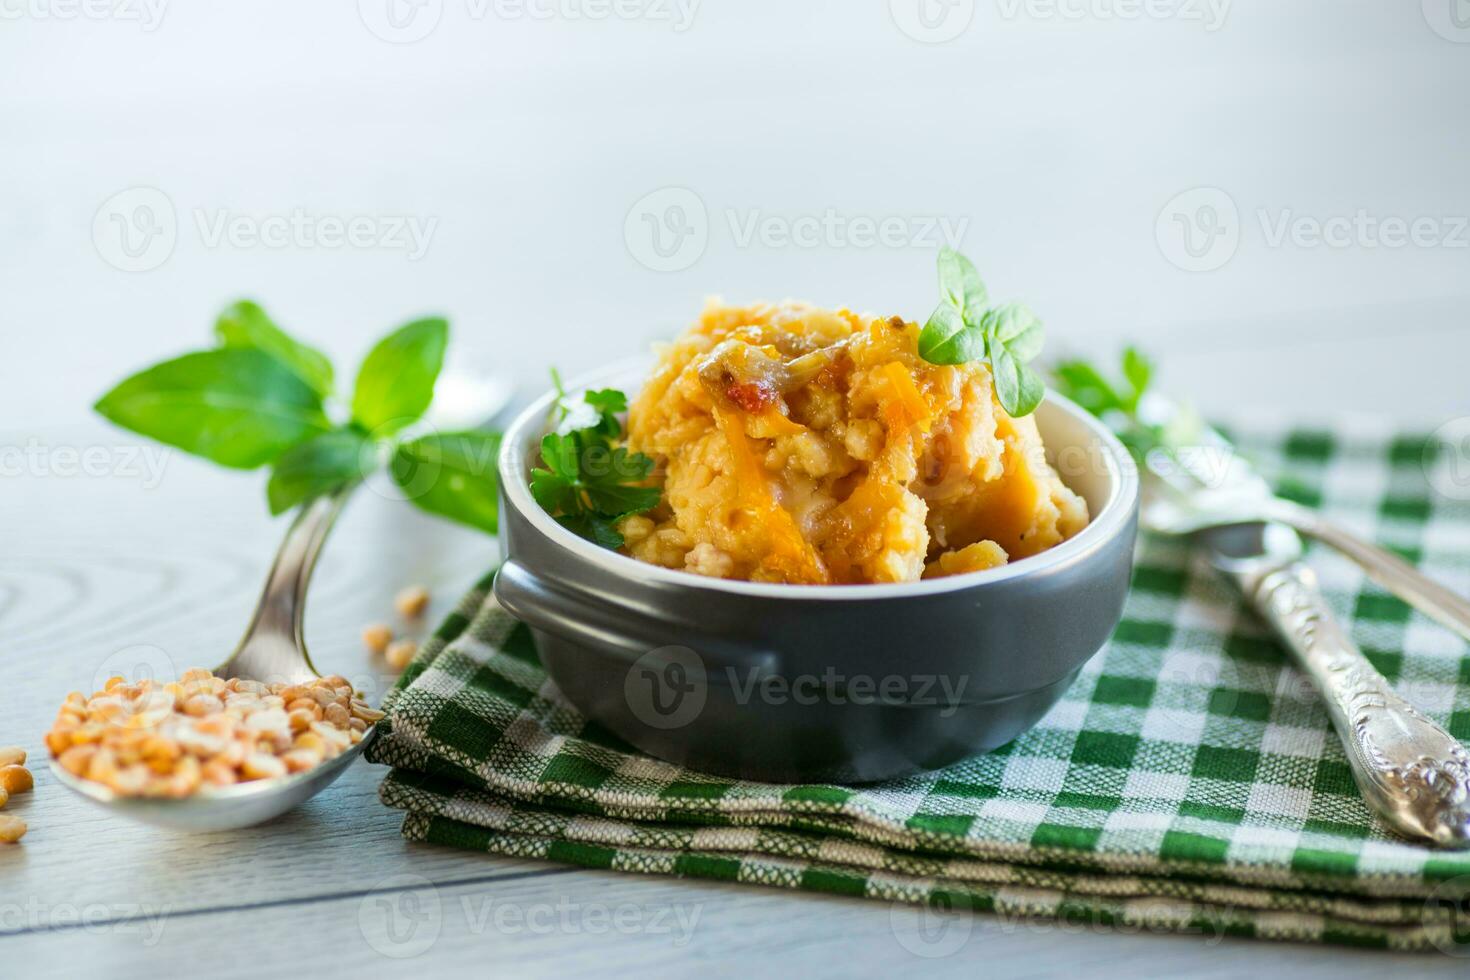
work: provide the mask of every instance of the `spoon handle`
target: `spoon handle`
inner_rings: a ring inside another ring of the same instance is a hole
[[[1357,564],[1378,584],[1430,618],[1470,641],[1470,601],[1430,578],[1391,552],[1358,536],[1344,527],[1294,502],[1277,499],[1270,502],[1262,515],[1264,519],[1282,523],[1333,548]]]
[[[295,682],[317,676],[306,649],[303,628],[306,591],[318,556],[328,533],[354,487],[349,485],[334,492],[313,499],[302,506],[293,520],[272,564],[259,600],[249,625],[235,652],[215,673],[227,678],[238,676],[266,682]]]
[[[1444,847],[1470,848],[1470,756],[1458,741],[1393,691],[1387,680],[1370,664],[1333,615],[1322,596],[1313,571],[1294,559],[1236,575],[1248,598],[1278,632],[1298,665],[1317,685],[1342,743],[1355,779],[1369,807],[1399,833]]]

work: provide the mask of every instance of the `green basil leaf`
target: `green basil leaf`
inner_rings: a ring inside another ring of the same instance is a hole
[[[1014,356],[999,342],[990,347],[990,360],[997,398],[1006,412],[1013,417],[1020,417],[1031,414],[1044,397],[1045,387],[1040,377]]]
[[[945,365],[961,364],[980,359],[984,356],[984,335],[980,327],[968,325],[959,311],[945,302],[940,302],[922,329],[917,343],[920,356],[929,363]]]
[[[223,346],[231,348],[256,348],[274,357],[289,368],[323,397],[330,395],[333,385],[333,368],[329,359],[319,351],[292,338],[277,326],[257,303],[243,299],[226,308],[216,320],[215,334]]]
[[[378,466],[377,444],[355,429],[341,428],[313,437],[289,449],[275,462],[267,487],[267,496],[271,514],[277,515],[299,504],[365,478]]]
[[[1137,348],[1130,346],[1123,351],[1122,364],[1123,375],[1132,388],[1132,393],[1128,401],[1128,407],[1130,411],[1137,409],[1139,401],[1151,382],[1153,371],[1152,362]]]
[[[1040,321],[1030,309],[1021,304],[1013,303],[986,312],[984,319],[987,335],[1000,344],[1019,362],[1028,363],[1038,355],[1044,345],[1044,330]]]
[[[972,262],[959,252],[946,246],[940,249],[938,260],[939,279],[941,298],[972,323],[977,323],[988,303],[988,291]]]
[[[1124,401],[1112,386],[1091,363],[1075,360],[1061,363],[1054,368],[1052,374],[1059,391],[1092,414],[1100,416],[1110,410],[1127,411]]]
[[[396,431],[418,419],[432,402],[435,382],[441,369],[448,340],[448,323],[439,317],[413,321],[383,338],[364,359],[357,377],[352,404],[352,418],[371,434],[386,434]]]
[[[477,431],[466,431],[429,435],[400,444],[394,454],[390,469],[394,479],[412,501],[424,510],[494,534],[498,525],[498,492],[496,460],[500,442],[499,434]]]
[[[124,380],[101,398],[93,408],[115,424],[225,466],[250,470],[270,462],[293,445],[331,427],[322,410],[321,395],[277,359],[255,348],[224,348],[188,354],[153,366]]]

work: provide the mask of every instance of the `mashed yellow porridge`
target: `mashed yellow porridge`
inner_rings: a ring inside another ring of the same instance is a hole
[[[947,367],[928,363],[918,355],[919,325],[897,318],[876,318],[789,302],[738,307],[712,302],[689,331],[662,349],[650,378],[628,411],[627,446],[655,459],[665,494],[657,509],[621,521],[626,553],[644,561],[715,577],[795,584],[904,582],[983,569],[1041,552],[1077,533],[1088,521],[1087,506],[1047,465],[1034,420],[1008,417],[994,398],[989,370],[982,361]]]

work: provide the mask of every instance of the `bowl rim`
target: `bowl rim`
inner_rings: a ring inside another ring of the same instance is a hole
[[[503,499],[540,534],[575,556],[617,576],[631,577],[669,587],[782,600],[860,600],[940,595],[1037,574],[1084,559],[1095,553],[1129,526],[1139,497],[1139,476],[1135,461],[1115,435],[1100,420],[1070,400],[1048,389],[1043,404],[1050,403],[1081,422],[1102,448],[1109,482],[1106,502],[1079,533],[1048,550],[994,568],[913,582],[799,585],[713,578],[649,563],[594,544],[557,523],[531,496],[528,481],[526,431],[542,428],[557,394],[552,388],[518,413],[502,436],[497,465]],[[646,378],[649,355],[622,359],[564,382],[564,391],[573,392],[610,384],[641,368]]]

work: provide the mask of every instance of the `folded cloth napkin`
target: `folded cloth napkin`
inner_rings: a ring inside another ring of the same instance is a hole
[[[1248,608],[1181,540],[1144,536],[1122,624],[1061,701],[1034,729],[1000,750],[934,772],[868,786],[760,784],[699,774],[645,756],[579,715],[541,670],[529,631],[497,606],[484,579],[438,629],[386,699],[387,717],[368,757],[394,767],[380,787],[384,803],[407,811],[402,833],[411,840],[637,872],[685,875],[986,911],[1010,918],[1049,916],[1102,928],[1169,930],[1470,953],[1470,852],[1435,851],[1395,838],[1376,823],[1360,799],[1322,706]],[[1242,448],[1284,493],[1358,527],[1463,593],[1470,590],[1470,488],[1426,468],[1425,437],[1348,427],[1331,431],[1235,431]],[[1347,564],[1315,549],[1311,554],[1331,602],[1371,660],[1414,702],[1463,740],[1470,736],[1470,662],[1464,643],[1378,590]]]

